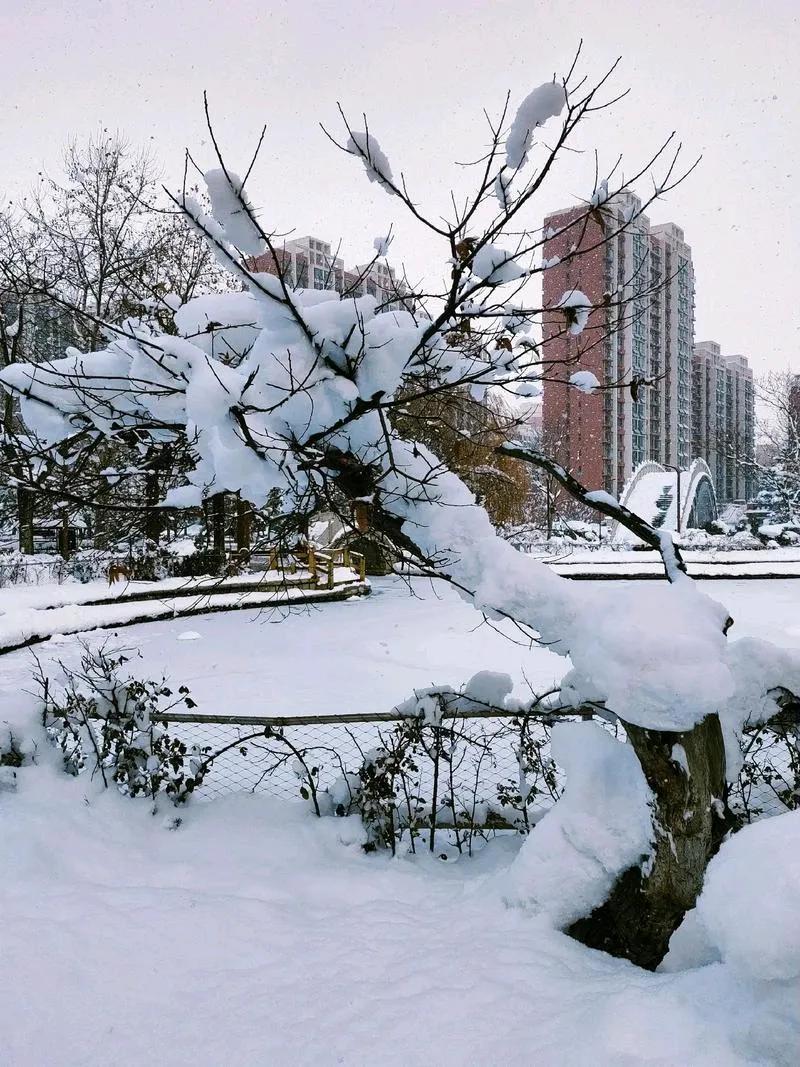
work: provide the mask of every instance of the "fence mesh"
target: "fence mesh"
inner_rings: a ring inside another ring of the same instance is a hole
[[[463,825],[526,828],[556,801],[563,786],[562,775],[550,756],[550,724],[534,719],[480,715],[460,716],[420,730],[410,766],[397,784],[399,808],[405,804],[404,789],[425,807],[427,818],[435,807],[439,826],[452,822]],[[281,720],[226,721],[185,717],[169,720],[169,733],[214,758],[196,799],[205,800],[236,792],[261,792],[288,800],[322,804],[377,751],[395,748],[408,720],[383,718],[371,720],[324,719],[286,724]],[[800,751],[797,721],[791,719],[746,731],[742,745],[742,769],[728,796],[731,808],[743,823],[800,806]],[[595,720],[622,737],[621,728],[603,720]]]

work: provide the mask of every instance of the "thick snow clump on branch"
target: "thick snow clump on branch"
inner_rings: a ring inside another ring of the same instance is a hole
[[[593,307],[592,302],[584,293],[577,289],[573,289],[563,295],[553,306],[558,309],[569,310],[570,316],[569,332],[573,337],[581,334],[588,322],[589,315]]]
[[[525,164],[532,142],[535,129],[543,125],[549,119],[560,115],[566,103],[566,94],[563,84],[556,82],[548,82],[534,89],[520,104],[508,134],[506,142],[507,166],[517,169]]]
[[[471,267],[473,274],[487,282],[497,285],[513,281],[525,276],[527,272],[515,261],[512,253],[491,244],[486,244],[478,251],[472,260]]]
[[[390,195],[394,195],[394,191],[388,183],[393,183],[393,175],[389,161],[376,138],[372,134],[360,131],[351,131],[346,147],[347,151],[359,157],[363,163],[370,181],[379,183]]]
[[[242,187],[242,179],[235,173],[218,168],[207,171],[204,176],[211,203],[213,216],[225,231],[228,241],[241,251],[253,255],[259,255],[265,250],[265,243],[251,217],[255,212]]]
[[[586,370],[582,370],[573,373],[570,377],[569,381],[572,386],[587,394],[592,394],[600,387],[600,383],[596,376],[593,372]]]

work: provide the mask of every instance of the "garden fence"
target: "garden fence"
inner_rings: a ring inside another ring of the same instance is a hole
[[[199,801],[237,792],[257,792],[310,804],[321,814],[348,807],[349,792],[361,769],[373,762],[377,753],[398,753],[391,782],[397,819],[414,830],[446,829],[468,839],[507,828],[524,832],[557,800],[563,786],[563,776],[550,755],[551,721],[490,710],[447,712],[440,722],[429,723],[394,712],[379,714],[252,718],[183,713],[168,715],[169,733],[211,758],[208,771],[196,797]],[[797,717],[784,715],[771,726],[749,729],[743,738],[743,768],[729,795],[729,805],[742,823],[800,806],[800,756]],[[585,713],[575,718],[593,718],[608,730],[624,737],[618,724]]]

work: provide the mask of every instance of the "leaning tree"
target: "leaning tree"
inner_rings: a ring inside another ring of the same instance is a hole
[[[651,291],[643,277],[610,292],[597,304],[576,288],[544,308],[536,284],[551,263],[543,253],[549,239],[535,217],[538,194],[581,127],[614,101],[604,97],[612,71],[592,85],[572,67],[565,78],[540,84],[512,111],[509,100],[488,129],[488,147],[474,165],[473,191],[441,216],[424,210],[367,125],[353,125],[341,109],[342,135],[327,134],[391,200],[440,242],[445,266],[440,284],[393,283],[379,296],[365,295],[362,275],[343,293],[297,289],[279,239],[246,191],[252,164],[243,178],[228,167],[208,122],[217,165],[205,173],[210,213],[185,188],[172,199],[242,291],[186,303],[175,312],[175,333],[151,321],[116,324],[112,341],[86,354],[73,353],[34,369],[16,365],[2,373],[3,385],[24,398],[29,426],[106,438],[127,432],[186,435],[193,459],[185,485],[165,496],[164,507],[193,506],[220,492],[237,492],[257,506],[278,500],[288,523],[323,508],[337,510],[345,523],[369,523],[430,573],[450,583],[488,617],[512,619],[529,637],[572,661],[556,700],[527,712],[551,715],[588,707],[623,724],[625,741],[613,739],[596,724],[565,723],[554,730],[554,750],[568,770],[567,791],[523,846],[513,896],[545,909],[555,884],[558,924],[583,942],[654,968],[666,952],[669,938],[699,893],[706,865],[729,829],[725,776],[735,770],[737,735],[746,719],[767,719],[800,685],[800,668],[777,650],[757,642],[729,643],[729,613],[693,585],[668,534],[656,531],[605,493],[585,487],[552,456],[517,442],[500,444],[503,455],[541,469],[579,502],[627,526],[662,554],[668,582],[604,590],[566,581],[503,541],[465,483],[413,433],[413,403],[455,393],[523,392],[551,377],[580,389],[598,387],[581,370],[582,359],[638,314]],[[572,236],[566,256],[578,277],[582,260],[637,225],[640,213],[686,176],[671,137],[627,179],[614,166],[564,224]],[[620,193],[658,171],[639,211],[619,207]],[[543,325],[549,337],[569,338],[568,356],[553,360],[541,340]],[[214,322],[214,337],[196,327],[202,320]],[[238,358],[220,358],[219,341]],[[387,242],[378,238],[375,254],[384,256]],[[272,273],[251,269],[266,260]]]

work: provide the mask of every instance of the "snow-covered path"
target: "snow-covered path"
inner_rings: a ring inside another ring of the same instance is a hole
[[[224,611],[266,608],[271,606],[334,600],[349,595],[360,595],[369,591],[369,584],[359,581],[350,568],[337,568],[334,573],[334,587],[307,588],[308,572],[289,575],[279,583],[260,574],[246,575],[230,579],[167,579],[156,583],[130,582],[114,587],[98,583],[11,587],[0,591],[0,653],[39,643],[55,635],[73,634],[96,628],[122,627],[137,622]]]

